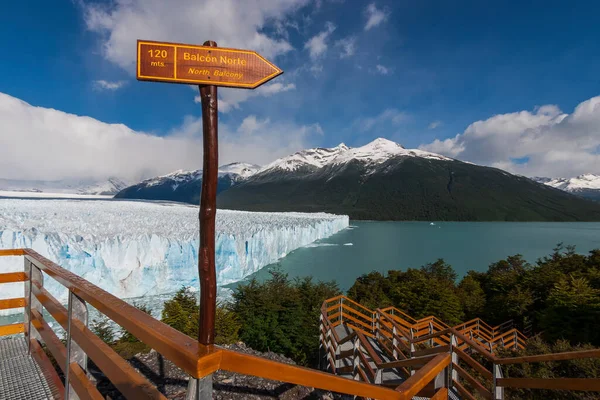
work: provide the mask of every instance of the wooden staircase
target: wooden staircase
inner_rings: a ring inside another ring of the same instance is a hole
[[[504,387],[529,388],[549,388],[569,390],[600,390],[600,379],[573,378],[545,379],[505,378],[502,373],[501,365],[527,362],[537,362],[600,357],[600,350],[510,358],[499,358],[494,353],[500,348],[523,349],[528,338],[509,322],[493,327],[479,318],[451,327],[432,315],[418,320],[393,307],[371,310],[344,296],[338,296],[327,300],[322,304],[320,320],[320,347],[323,356],[322,367],[337,375],[403,391],[418,399],[422,398],[441,399],[504,399]]]

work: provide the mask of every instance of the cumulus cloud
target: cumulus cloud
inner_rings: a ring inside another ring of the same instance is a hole
[[[421,146],[422,149],[439,153],[480,164],[493,166],[528,176],[570,177],[584,173],[600,173],[600,95],[580,103],[571,114],[564,113],[556,105],[545,105],[532,110],[496,115],[488,119],[470,124],[464,132],[444,140],[437,139],[431,143]]]
[[[279,93],[295,90],[296,88],[295,83],[274,82],[259,87],[259,88],[252,90],[244,90],[225,88],[219,89],[219,112],[223,113],[227,113],[234,109],[240,109],[240,104],[251,98],[256,97],[269,97]],[[198,94],[194,99],[197,104],[201,102],[200,96]],[[194,88],[197,92],[197,87]]]
[[[386,21],[389,16],[389,12],[382,9],[378,9],[374,3],[370,3],[365,10],[365,14],[367,18],[367,21],[364,28],[365,30],[369,30],[380,25],[382,23]]]
[[[127,70],[132,71],[135,63],[137,39],[190,43],[196,44],[209,39],[217,42],[219,46],[254,49],[269,58],[293,49],[291,45],[284,35],[275,36],[264,33],[264,29],[267,24],[280,22],[279,26],[286,26],[283,22],[295,11],[306,4],[311,0],[246,0],[242,1],[228,0],[178,0],[175,5],[168,1],[160,0],[119,0],[107,3],[81,1],[85,22],[88,29],[99,34],[101,38],[103,55],[109,60]]]
[[[313,61],[321,57],[327,51],[328,45],[328,41],[330,36],[336,28],[334,24],[328,21],[324,30],[311,38],[305,43],[304,48],[308,50],[310,56]]]
[[[70,179],[104,179],[113,175],[130,181],[166,173],[179,169],[196,169],[202,166],[202,118],[186,117],[181,124],[164,137],[160,137],[133,130],[122,124],[108,124],[92,118],[70,114],[53,109],[33,106],[12,96],[0,93],[0,119],[2,123],[2,132],[0,136],[0,178],[49,180]],[[220,124],[220,163],[243,161],[265,164],[275,159],[307,147],[310,139],[323,133],[319,125],[297,125],[248,116],[239,127],[224,124]]]
[[[115,91],[123,87],[126,83],[126,81],[111,81],[101,80],[97,80],[93,82],[93,86],[95,90],[100,91],[104,91],[106,90],[111,91]]]

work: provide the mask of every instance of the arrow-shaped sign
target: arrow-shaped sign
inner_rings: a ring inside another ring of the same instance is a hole
[[[283,73],[283,71],[254,51],[225,48],[137,40],[137,80],[143,80],[174,83],[199,84],[253,89]]]

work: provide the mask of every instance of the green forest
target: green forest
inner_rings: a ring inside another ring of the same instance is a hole
[[[559,245],[548,255],[529,265],[520,255],[511,256],[490,265],[486,272],[470,271],[460,280],[452,267],[441,259],[421,267],[390,271],[386,274],[372,272],[358,277],[346,295],[372,309],[393,305],[416,318],[434,315],[451,326],[478,316],[493,326],[512,319],[520,330],[526,325],[532,328],[527,347],[520,351],[502,350],[501,356],[529,355],[588,349],[600,346],[600,250],[593,250],[586,255],[578,254],[574,247]],[[324,300],[341,293],[335,282],[314,282],[311,278],[291,279],[285,274],[275,269],[264,283],[254,279],[237,287],[230,303],[218,305],[216,319],[216,344],[228,344],[241,341],[257,351],[270,351],[290,357],[300,365],[319,367],[319,318],[321,305]],[[512,366],[507,372],[513,377],[600,377],[600,360],[584,359],[569,361]],[[164,304],[161,321],[193,337],[197,337],[199,309],[197,294],[183,288]],[[105,321],[95,321],[92,329],[126,358],[146,347],[126,331],[115,341],[116,334]],[[512,391],[509,398],[592,399],[590,392],[548,392]]]

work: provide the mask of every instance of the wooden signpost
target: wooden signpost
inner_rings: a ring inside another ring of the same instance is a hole
[[[202,46],[137,40],[137,79],[158,82],[193,84],[199,84],[203,123],[203,170],[199,218],[200,222],[200,240],[198,264],[200,283],[199,343],[209,346],[214,345],[216,300],[215,242],[216,196],[218,173],[218,109],[217,86],[254,89],[284,72],[254,51],[223,48],[217,48],[216,42],[208,41]],[[190,378],[189,399],[212,398],[212,380],[210,376],[199,382]]]
[[[284,72],[254,51],[225,48],[217,48],[206,43],[215,43],[207,42],[202,46],[137,40],[137,79],[160,82],[210,85],[253,89],[283,73]]]

